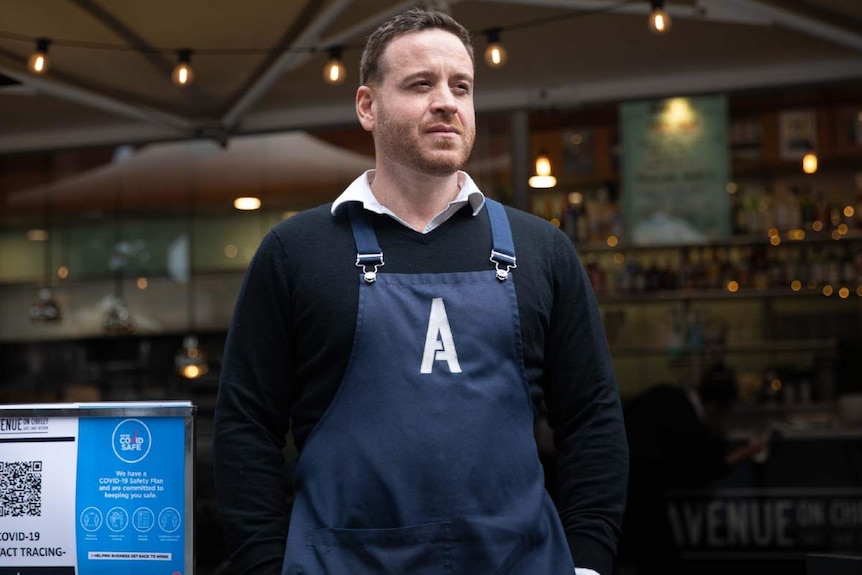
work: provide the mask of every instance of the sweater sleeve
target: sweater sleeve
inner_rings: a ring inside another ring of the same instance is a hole
[[[619,397],[610,356],[596,300],[584,270],[571,244],[563,234],[558,233],[554,249],[554,299],[545,353],[545,389],[549,421],[554,430],[554,439],[558,452],[558,506],[576,566],[605,574],[612,572],[625,504],[628,467],[628,451]]]
[[[220,519],[235,574],[280,575],[288,527],[287,482],[283,452],[289,421],[292,366],[289,291],[285,278],[284,252],[274,234],[270,233],[264,239],[248,268],[237,300],[224,351],[215,412],[213,453],[216,496]]]

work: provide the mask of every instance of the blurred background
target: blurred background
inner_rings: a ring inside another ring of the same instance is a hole
[[[718,366],[732,378],[736,397],[719,433],[728,450],[760,437],[768,447],[703,482],[674,484],[659,513],[669,521],[685,572],[802,573],[811,554],[847,554],[862,547],[862,353],[862,4],[855,0],[454,0],[425,3],[448,11],[475,34],[477,141],[467,169],[486,194],[547,219],[569,234],[586,267],[600,304],[623,399],[627,406],[660,384],[691,392]],[[378,23],[419,2],[393,0],[114,2],[99,0],[0,0],[0,382],[0,403],[189,399],[197,405],[196,529],[198,574],[228,573],[213,508],[210,465],[211,421],[224,339],[243,272],[264,234],[280,220],[336,197],[360,172],[373,166],[372,138],[357,126],[353,105],[361,46]]]

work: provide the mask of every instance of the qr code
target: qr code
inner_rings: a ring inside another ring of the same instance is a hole
[[[41,515],[42,461],[26,461],[6,462],[0,461],[0,517],[36,517]]]

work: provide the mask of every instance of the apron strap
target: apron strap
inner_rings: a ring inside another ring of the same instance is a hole
[[[379,245],[375,232],[366,212],[360,202],[350,202],[347,206],[357,251],[356,266],[362,268],[365,282],[370,283],[376,281],[377,269],[384,264],[383,252]],[[514,245],[509,224],[503,205],[497,201],[487,198],[484,203],[488,210],[491,225],[493,245],[489,260],[495,264],[497,277],[500,281],[504,281],[509,277],[509,270],[517,268]]]
[[[350,202],[347,206],[357,251],[356,266],[362,268],[365,282],[372,283],[376,280],[377,268],[384,265],[383,252],[379,245],[375,232],[366,212],[360,202]]]
[[[505,210],[502,204],[490,198],[486,198],[485,205],[488,209],[493,239],[493,247],[491,251],[490,260],[495,264],[497,278],[501,281],[505,281],[509,275],[509,270],[517,267],[513,239]]]

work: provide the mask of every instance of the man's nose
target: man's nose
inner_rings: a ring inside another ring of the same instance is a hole
[[[432,112],[450,115],[457,113],[457,102],[455,97],[451,90],[448,86],[441,86],[434,91],[434,96],[432,102]]]

